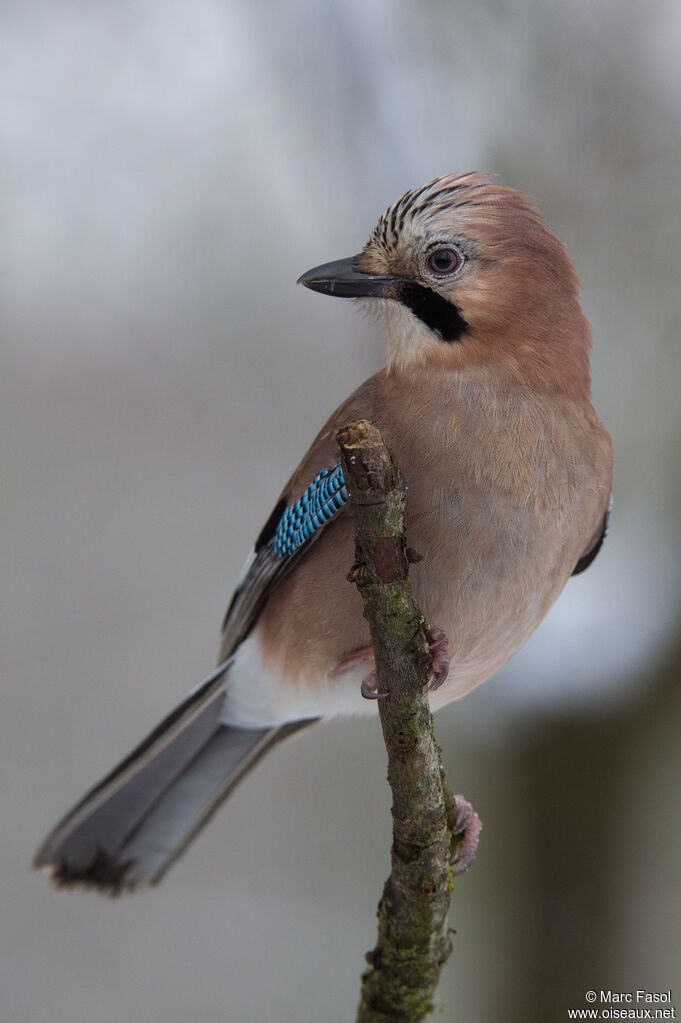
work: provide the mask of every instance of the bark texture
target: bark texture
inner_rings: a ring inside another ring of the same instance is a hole
[[[468,865],[470,858],[461,859],[462,847],[480,825],[470,805],[449,793],[443,774],[428,701],[428,670],[430,659],[424,617],[415,602],[408,578],[409,563],[420,558],[407,548],[403,530],[405,490],[399,469],[387,450],[377,429],[367,421],[357,421],[341,429],[337,435],[355,528],[355,563],[348,578],[357,584],[363,599],[375,653],[380,720],[388,756],[388,776],[393,798],[392,868],[378,908],[379,929],[376,947],[367,956],[369,967],[363,976],[357,1023],[418,1023],[430,1014],[440,972],[451,950],[447,917],[454,874]]]

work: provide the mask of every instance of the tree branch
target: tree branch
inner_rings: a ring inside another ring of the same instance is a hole
[[[449,794],[434,736],[428,696],[430,654],[425,620],[414,599],[408,577],[409,562],[421,559],[407,548],[403,530],[405,490],[399,468],[392,459],[377,428],[365,421],[356,421],[341,429],[337,435],[355,530],[355,563],[349,576],[361,593],[373,643],[377,676],[380,718],[388,756],[388,776],[393,798],[393,823],[392,868],[378,909],[379,927],[377,946],[367,957],[369,968],[364,974],[357,1023],[418,1023],[429,1014],[441,970],[451,950],[447,919],[453,876],[470,865],[474,857],[480,823],[472,808],[460,797]]]

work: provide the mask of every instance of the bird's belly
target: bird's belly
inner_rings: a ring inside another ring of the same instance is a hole
[[[445,683],[431,694],[431,708],[436,710],[450,702],[463,696],[492,676],[518,652],[540,624],[562,588],[548,582],[529,594],[508,582],[501,587],[499,596],[488,593],[473,604],[464,605],[461,601],[443,602],[441,615],[433,614],[433,623],[443,628],[448,636],[449,654],[449,672]]]
[[[443,533],[441,526],[429,516],[407,522],[407,534],[416,549],[424,552],[424,560],[413,567],[410,575],[417,600],[429,622],[444,629],[448,637],[450,666],[447,682],[430,696],[433,710],[462,696],[491,676],[517,652],[535,630],[562,589],[573,564],[569,549],[566,554],[559,521],[551,522],[526,508],[516,509],[502,522],[485,515],[478,505],[474,518],[463,511],[453,532]],[[372,665],[359,663],[339,674],[333,670],[342,658],[371,643],[358,592],[344,580],[353,555],[351,524],[338,522],[333,563],[326,565],[328,586],[311,601],[304,574],[300,570],[282,584],[253,633],[238,650],[229,677],[224,721],[246,727],[271,725],[302,718],[375,713],[376,704],[361,697],[360,684]],[[300,567],[310,570],[309,586],[320,577],[313,560],[331,560],[321,540]]]
[[[453,502],[446,512],[414,522],[410,533],[424,553],[423,572],[412,572],[415,596],[428,621],[444,629],[448,638],[450,667],[446,683],[432,694],[431,703],[434,710],[462,696],[489,678],[514,656],[535,631],[562,590],[576,561],[574,549],[577,543],[564,508],[539,510],[530,502],[512,504],[503,500],[485,500],[470,487],[465,503],[456,495],[445,495],[441,500]],[[444,534],[438,523],[454,523],[453,536]]]
[[[342,715],[362,715],[376,713],[376,702],[362,698],[359,686],[372,667],[371,661],[358,663],[339,673],[334,670],[341,659],[369,643],[369,637],[364,635],[364,623],[360,618],[357,622],[356,641],[350,640],[341,655],[334,653],[325,670],[313,675],[303,670],[296,675],[281,670],[281,662],[270,661],[265,655],[262,639],[257,629],[239,648],[229,678],[223,721],[243,727],[264,727],[304,718],[327,718]],[[473,608],[455,600],[445,601],[427,620],[445,629],[449,642],[450,667],[446,682],[431,694],[431,706],[434,711],[464,695],[489,678],[516,654],[539,625],[561,587],[552,587],[525,597],[504,586],[507,605],[500,600],[491,600],[488,608],[476,614]]]

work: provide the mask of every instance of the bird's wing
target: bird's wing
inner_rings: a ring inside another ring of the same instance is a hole
[[[319,537],[324,526],[340,512],[348,500],[341,463],[337,462],[318,472],[298,498],[289,503],[285,498],[281,498],[260,534],[247,564],[241,581],[234,594],[223,623],[222,645],[222,658],[226,658],[244,640],[255,623],[262,608],[276,585],[294,566],[298,560]]]
[[[598,532],[577,563],[571,574],[573,576],[580,574],[588,568],[595,559],[599,552],[607,535],[610,523],[612,504],[612,496],[604,517],[602,523]]]
[[[248,635],[273,590],[319,537],[325,526],[341,513],[348,499],[335,437],[339,428],[357,418],[371,418],[378,377],[382,374],[377,374],[365,383],[333,413],[318,435],[284,489],[273,511],[259,535],[223,621],[220,662],[225,661]]]

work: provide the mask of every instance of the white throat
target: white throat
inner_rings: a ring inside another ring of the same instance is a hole
[[[427,362],[431,354],[441,350],[443,341],[431,330],[409,309],[400,303],[393,300],[375,299],[361,303],[378,317],[385,331],[387,342],[387,371],[400,370]]]

